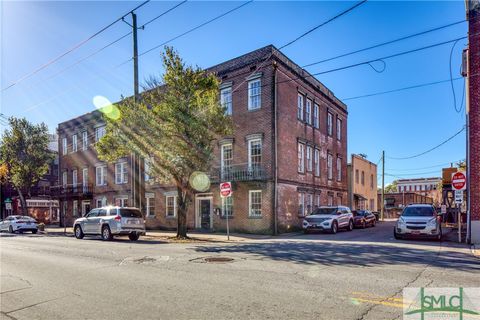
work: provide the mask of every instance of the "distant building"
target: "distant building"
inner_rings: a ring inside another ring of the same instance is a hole
[[[437,206],[441,205],[442,200],[442,195],[440,190],[438,190],[438,186],[442,184],[442,177],[431,177],[429,178],[424,178],[402,179],[396,180],[397,186],[397,192],[401,193],[404,192],[411,192],[423,195],[433,199],[433,203]]]
[[[394,193],[385,193],[385,218],[396,218],[402,211],[404,207],[410,204],[418,203],[425,204],[433,204],[433,199],[426,195],[420,193],[412,192],[398,192]],[[378,208],[381,208],[382,204],[381,202],[382,200],[381,193],[378,193]]]
[[[348,205],[353,210],[366,210],[377,211],[377,165],[369,161],[360,155],[352,154],[351,161],[348,165],[348,184],[349,198]]]

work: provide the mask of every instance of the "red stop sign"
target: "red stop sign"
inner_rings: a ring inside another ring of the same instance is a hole
[[[466,185],[466,177],[464,173],[462,172],[457,172],[452,175],[452,187],[456,190],[461,190],[465,189]]]
[[[231,195],[232,191],[231,183],[229,182],[224,182],[220,184],[220,193],[222,197],[229,197]]]

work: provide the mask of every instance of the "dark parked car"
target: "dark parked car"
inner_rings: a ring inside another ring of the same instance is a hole
[[[374,211],[373,210],[372,215],[373,213],[376,218],[377,223],[379,220],[380,222],[380,212]]]
[[[375,215],[371,212],[367,210],[355,210],[351,213],[353,213],[354,219],[354,226],[357,228],[365,228],[368,226],[372,226],[373,228],[376,224],[376,219]]]

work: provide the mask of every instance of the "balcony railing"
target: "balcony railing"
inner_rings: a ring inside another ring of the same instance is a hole
[[[76,197],[89,198],[93,196],[93,187],[89,184],[85,185],[81,184],[74,184],[62,185],[52,186],[50,189],[51,195],[54,197]]]
[[[254,181],[265,180],[267,177],[264,167],[260,165],[255,165],[242,164],[238,165],[233,165],[226,167],[214,167],[211,171],[210,178],[213,183],[224,181]]]

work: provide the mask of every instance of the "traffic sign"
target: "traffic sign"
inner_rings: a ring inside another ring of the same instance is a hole
[[[441,204],[441,214],[446,214],[447,212],[447,207],[444,203],[442,206]]]
[[[11,202],[7,202],[6,204],[5,202],[6,210],[12,210],[12,203]]]
[[[452,186],[454,190],[465,190],[466,188],[466,176],[464,172],[460,171],[457,172],[453,174],[452,175]]]
[[[222,182],[224,183],[220,183],[220,194],[222,198],[229,197],[230,197],[232,193],[232,189],[231,182]]]
[[[464,191],[462,190],[455,190],[455,203],[458,204],[462,204],[463,202],[464,195]]]

